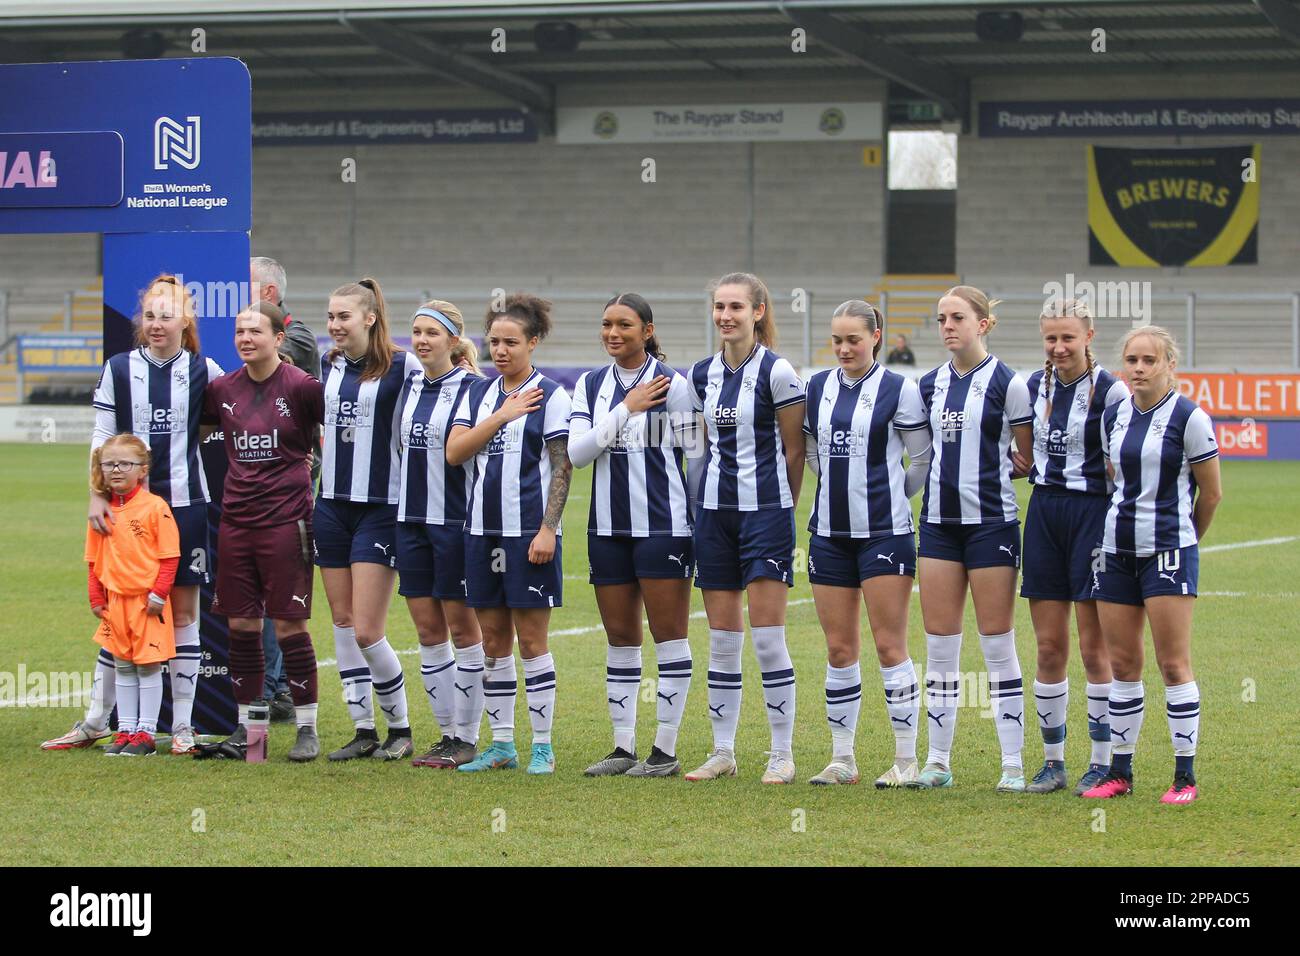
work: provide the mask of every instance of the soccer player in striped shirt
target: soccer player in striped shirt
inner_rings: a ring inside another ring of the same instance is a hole
[[[1115,487],[1104,521],[1100,555],[1093,567],[1093,595],[1114,674],[1108,707],[1113,749],[1109,775],[1082,796],[1093,798],[1115,798],[1133,792],[1132,760],[1143,719],[1145,690],[1142,680],[1144,622],[1148,622],[1165,687],[1168,723],[1175,757],[1174,780],[1160,803],[1177,805],[1196,801],[1198,793],[1193,766],[1199,734],[1200,694],[1190,664],[1192,614],[1198,583],[1198,541],[1205,536],[1222,497],[1217,445],[1212,421],[1206,412],[1176,390],[1177,347],[1171,335],[1161,327],[1147,326],[1128,331],[1121,345],[1122,364],[1133,397],[1108,408],[1103,418],[1102,449],[1112,468]]]
[[[578,377],[569,425],[569,458],[575,467],[593,466],[588,532],[590,578],[608,639],[606,696],[614,732],[614,751],[585,770],[587,775],[671,776],[680,770],[675,746],[693,670],[687,634],[694,549],[682,449],[696,435],[696,420],[686,379],[668,366],[655,336],[652,309],[642,296],[627,292],[609,300],[602,315],[601,340],[613,363]],[[638,762],[635,732],[642,668],[642,607],[653,638],[658,667],[656,694],[658,728],[654,744],[646,760]]]
[[[1080,650],[1086,676],[1088,727],[1092,752],[1089,766],[1074,788],[1076,796],[1096,785],[1107,772],[1110,761],[1110,737],[1106,711],[1112,673],[1091,594],[1091,567],[1097,553],[1111,486],[1100,447],[1103,411],[1128,397],[1127,386],[1095,362],[1091,346],[1094,335],[1093,318],[1085,302],[1071,299],[1049,302],[1039,318],[1046,357],[1045,368],[1029,377],[1028,388],[1034,403],[1034,446],[1029,478],[1033,488],[1024,523],[1022,596],[1028,600],[1037,643],[1037,670],[1034,684],[1036,721],[1044,742],[1045,762],[1025,792],[1046,794],[1069,786],[1064,759],[1069,695],[1067,672],[1071,604],[1077,621]]]
[[[355,729],[355,738],[328,756],[333,762],[366,757],[396,761],[413,753],[403,670],[384,632],[396,571],[397,509],[401,483],[399,442],[401,399],[407,380],[424,372],[415,356],[392,345],[383,294],[376,280],[365,278],[334,290],[329,300],[327,329],[336,346],[322,358],[321,380],[325,403],[321,482],[314,515],[316,556],[333,619],[336,652],[344,694]],[[386,718],[388,733],[382,745],[375,730],[375,699]]]
[[[206,385],[223,373],[214,361],[201,355],[194,302],[176,275],[161,274],[147,284],[141,296],[134,349],[109,358],[94,394],[95,421],[91,442],[92,453],[114,434],[133,433],[148,445],[151,455],[148,489],[170,505],[180,536],[181,558],[171,593],[176,654],[168,664],[172,695],[171,752],[188,754],[195,746],[192,717],[201,653],[199,626],[199,589],[209,578],[208,488],[200,458],[200,417]],[[115,671],[111,655],[104,651],[98,658],[90,708],[69,733],[41,744],[44,749],[69,749],[88,746],[107,734],[108,719],[115,702]],[[97,533],[113,535],[114,516],[105,497],[91,494],[88,522]]]
[[[695,363],[689,374],[694,409],[703,415],[708,450],[697,482],[692,472],[691,487],[696,489],[695,529],[696,585],[702,590],[710,631],[708,702],[714,745],[704,764],[685,776],[689,782],[736,775],[735,740],[741,700],[742,611],[746,596],[754,645],[761,672],[771,737],[770,758],[761,782],[775,784],[792,783],[795,774],[792,740],[796,699],[794,669],[786,646],[785,621],[788,588],[793,586],[794,514],[804,470],[803,411],[805,389],[790,363],[774,352],[776,329],[770,294],[761,279],[748,273],[731,273],[714,282],[710,292],[712,316],[723,345],[720,351]]]
[[[562,605],[563,585],[561,523],[572,471],[567,452],[570,397],[559,384],[541,374],[532,364],[533,351],[551,329],[550,303],[534,295],[516,293],[489,307],[484,327],[498,378],[473,382],[463,398],[446,443],[446,461],[453,466],[474,461],[474,476],[467,505],[465,540],[467,604],[476,610],[484,644],[483,692],[494,743],[474,760],[457,768],[461,773],[513,768],[519,764],[513,736],[517,681],[513,652],[514,634],[518,634],[526,687],[526,704],[533,734],[528,774],[552,774],[555,761],[552,744],[556,675],[547,640],[551,609]]]
[[[446,462],[444,447],[455,413],[478,373],[452,363],[464,330],[463,316],[453,303],[434,299],[418,308],[412,320],[412,348],[424,371],[406,382],[400,425],[402,467],[397,533],[399,592],[405,599],[419,639],[423,686],[442,737],[427,753],[413,759],[413,765],[452,769],[474,759],[483,706],[482,677],[484,660],[481,634],[476,615],[465,604],[467,580],[464,551],[464,526],[467,484],[472,477],[472,465],[451,466]]]
[[[819,478],[810,521],[809,577],[818,614],[827,641],[826,710],[832,741],[832,762],[809,783],[831,785],[856,783],[860,780],[853,747],[861,698],[859,601],[865,602],[884,684],[887,715],[896,743],[894,764],[875,781],[878,788],[900,787],[917,778],[916,746],[920,697],[915,670],[907,648],[907,619],[916,567],[915,535],[909,498],[919,491],[926,476],[931,450],[929,427],[915,382],[885,368],[877,361],[882,335],[880,313],[869,303],[855,299],[840,304],[831,320],[831,341],[839,368],[816,373],[809,382],[804,425],[807,461]]]
[[[997,322],[989,297],[975,287],[959,286],[949,290],[938,302],[938,327],[951,361],[924,375],[919,385],[932,434],[932,456],[925,486],[919,540],[921,605],[927,644],[926,681],[929,752],[925,768],[908,786],[925,789],[952,786],[950,755],[960,695],[960,656],[963,614],[968,585],[974,606],[1002,754],[1002,771],[998,792],[1023,792],[1025,784],[1022,766],[1024,697],[1013,624],[1020,539],[1017,500],[1012,484],[1011,444],[1027,462],[1032,454],[1032,410],[1025,381],[985,349],[985,339]]]

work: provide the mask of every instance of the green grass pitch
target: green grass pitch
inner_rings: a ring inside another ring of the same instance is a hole
[[[37,744],[69,727],[82,707],[18,706],[12,695],[0,704],[0,755],[5,797],[0,808],[0,864],[122,865],[381,864],[1084,865],[1267,865],[1300,863],[1295,811],[1300,802],[1295,705],[1300,686],[1296,662],[1300,517],[1300,464],[1226,462],[1224,500],[1205,546],[1290,537],[1287,542],[1203,554],[1192,660],[1202,693],[1204,742],[1196,765],[1203,798],[1190,808],[1157,805],[1173,770],[1161,685],[1148,641],[1146,677],[1150,703],[1135,764],[1137,794],[1102,806],[1059,793],[1044,797],[994,794],[1000,766],[995,728],[972,706],[962,712],[954,750],[955,788],[940,792],[876,792],[869,783],[893,758],[870,638],[863,661],[864,701],[856,749],[864,785],[817,789],[804,783],[830,756],[822,693],[826,651],[803,574],[792,591],[787,633],[800,688],[795,753],[800,782],[788,787],[760,786],[767,736],[756,662],[747,648],[737,779],[692,785],[680,780],[584,779],[580,770],[612,748],[603,684],[604,642],[586,573],[585,526],[589,473],[579,472],[566,518],[566,605],[552,617],[553,648],[559,679],[555,777],[531,778],[521,771],[466,775],[368,761],[290,765],[284,758],[293,734],[285,724],[272,727],[270,763],[254,766],[176,758],[107,762],[97,750],[42,753]],[[0,673],[90,670],[95,656],[81,555],[85,501],[84,450],[80,447],[0,445]],[[705,712],[707,627],[699,613],[690,624],[696,675],[678,750],[688,768],[703,758],[711,738]],[[420,689],[415,635],[401,599],[394,600],[388,631],[406,666],[417,749],[430,745],[436,730]],[[335,667],[322,668],[320,730],[324,748],[336,746],[351,736]],[[1087,761],[1082,671],[1072,650],[1068,762],[1072,780]],[[1016,622],[1020,657],[1028,687],[1035,665],[1027,605],[1019,601]],[[320,658],[333,656],[328,611],[319,585],[312,631]],[[963,667],[982,670],[972,615],[967,614]],[[641,702],[638,729],[643,753],[654,736],[654,705]],[[911,655],[921,664],[924,640],[915,594],[910,625]],[[1031,774],[1041,759],[1041,739],[1030,729],[1024,757]],[[525,755],[529,731],[521,692],[516,728]],[[812,488],[809,475],[799,525],[804,527]],[[646,647],[645,674],[654,675],[653,653]]]

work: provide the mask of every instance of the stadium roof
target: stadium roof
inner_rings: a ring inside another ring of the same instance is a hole
[[[966,117],[969,79],[985,75],[1075,72],[1300,71],[1300,10],[1292,0],[1082,0],[1021,3],[966,0],[574,0],[546,3],[499,0],[421,3],[404,0],[354,0],[350,2],[209,0],[202,5],[156,0],[77,2],[19,0],[0,6],[0,63],[124,58],[128,34],[135,33],[135,56],[153,44],[161,56],[188,56],[193,27],[206,30],[207,54],[237,56],[248,64],[258,89],[333,89],[457,83],[484,89],[547,117],[558,86],[579,83],[650,83],[669,80],[844,80],[885,77],[899,96],[934,100],[947,118]],[[997,40],[976,35],[976,15],[983,11],[1020,14],[1020,37]],[[533,31],[540,22],[567,22],[576,27],[577,49],[538,44]],[[806,31],[807,52],[793,56],[790,32],[798,26]],[[506,52],[491,52],[492,29],[506,29]],[[1106,30],[1106,54],[1091,51],[1094,29]]]

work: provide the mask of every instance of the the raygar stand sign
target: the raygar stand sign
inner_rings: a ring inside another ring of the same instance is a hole
[[[183,276],[197,302],[202,350],[229,371],[239,366],[233,346],[234,317],[243,303],[239,296],[201,294],[210,289],[247,290],[251,201],[251,80],[245,64],[231,57],[16,65],[0,68],[0,233],[101,233],[103,237],[105,359],[132,346],[132,323],[141,289],[154,276],[165,271]],[[201,733],[228,733],[234,728],[235,707],[229,684],[226,621],[210,615],[211,589],[203,588],[202,659],[194,712],[195,729]],[[213,545],[224,469],[224,450],[218,441],[204,447],[204,460],[214,501],[210,514]],[[164,703],[161,727],[170,727],[170,697]],[[94,652],[88,617],[86,655]]]

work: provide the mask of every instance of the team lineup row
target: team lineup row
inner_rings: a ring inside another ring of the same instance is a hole
[[[587,540],[591,579],[608,642],[606,690],[615,746],[587,775],[671,776],[694,664],[686,637],[692,576],[709,618],[707,702],[714,747],[688,781],[734,775],[745,612],[761,672],[772,746],[763,782],[792,783],[795,679],[784,628],[795,543],[794,512],[806,468],[816,475],[807,570],[829,655],[824,692],[833,759],[811,783],[857,783],[854,737],[861,702],[860,603],[865,603],[897,751],[877,787],[946,788],[959,699],[962,617],[971,594],[1003,758],[999,792],[1064,790],[1069,624],[1073,608],[1087,680],[1090,765],[1073,790],[1093,798],[1132,792],[1132,757],[1144,711],[1143,630],[1148,620],[1163,679],[1176,774],[1163,803],[1192,802],[1200,703],[1189,654],[1198,546],[1221,497],[1213,427],[1207,415],[1175,390],[1176,344],[1162,328],[1133,329],[1120,344],[1123,380],[1095,363],[1092,320],[1084,302],[1051,302],[1040,319],[1046,364],[1026,380],[986,351],[996,303],[971,286],[954,287],[937,302],[937,327],[951,360],[914,382],[879,365],[882,316],[865,300],[845,301],[829,319],[836,367],[802,382],[776,346],[770,295],[758,277],[734,272],[711,285],[709,301],[722,348],[680,375],[663,360],[649,304],[635,293],[612,297],[601,315],[600,336],[612,363],[579,377],[572,396],[533,367],[534,350],[550,330],[549,302],[519,293],[490,308],[483,328],[497,378],[479,376],[458,308],[436,299],[413,315],[410,353],[392,347],[383,295],[373,279],[341,287],[330,298],[327,329],[336,346],[320,361],[320,381],[281,359],[287,330],[280,282],[236,318],[236,348],[245,367],[225,376],[199,353],[192,302],[171,276],[160,277],[142,293],[138,349],[109,359],[99,386],[87,549],[104,687],[115,687],[120,730],[107,752],[152,753],[163,661],[172,661],[173,751],[244,755],[250,709],[264,693],[263,617],[273,621],[299,729],[290,760],[316,758],[316,667],[309,634],[314,563],[321,569],[354,739],[329,757],[400,759],[414,754],[401,664],[383,633],[395,576],[420,639],[421,677],[443,738],[415,764],[474,772],[516,767],[514,639],[519,641],[532,739],[529,773],[551,773],[556,675],[547,639],[551,609],[563,602],[561,521],[573,467],[593,467]],[[217,544],[216,611],[227,616],[239,729],[222,745],[195,745],[184,700],[185,665],[198,660],[197,593],[207,562],[190,560],[205,545],[207,487],[196,446],[209,428],[223,432],[228,465]],[[1029,782],[1022,763],[1026,698],[1012,624],[1020,568],[1039,650],[1033,697],[1046,760]],[[174,518],[177,542],[140,556],[139,538],[103,532],[151,493]],[[645,760],[634,741],[644,612],[658,663],[656,738]],[[913,579],[918,577],[926,646],[924,681],[929,753],[923,767],[916,757],[922,690],[905,641]],[[47,749],[85,746],[105,735],[111,701],[100,691],[85,718]],[[121,470],[104,470],[106,452],[148,465],[144,498]],[[1022,535],[1013,479],[1028,476],[1032,492]],[[319,492],[313,504],[309,462],[322,425]],[[480,751],[476,738],[485,712],[493,741]],[[918,541],[909,498],[922,491]],[[375,699],[388,724],[382,744],[375,729]],[[137,573],[115,576],[115,560]]]

